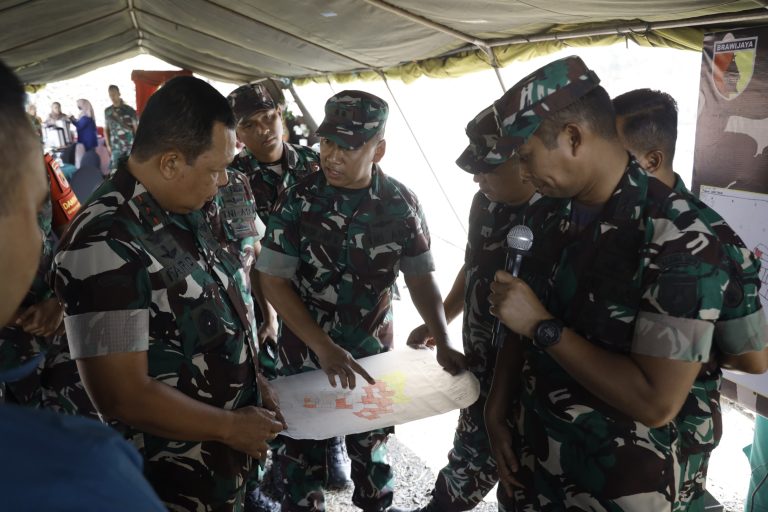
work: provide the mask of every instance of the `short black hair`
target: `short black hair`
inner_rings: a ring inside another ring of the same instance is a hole
[[[587,124],[598,135],[606,139],[613,140],[617,138],[614,109],[609,95],[603,87],[598,86],[567,107],[551,114],[544,118],[535,135],[539,137],[548,149],[554,149],[557,145],[557,137],[567,123],[578,122]]]
[[[118,86],[113,84],[112,84],[108,86],[108,91],[114,90],[118,92],[119,93],[120,91]]]
[[[142,162],[167,151],[176,150],[181,152],[188,164],[192,165],[198,156],[209,149],[212,144],[212,136],[214,124],[220,122],[230,129],[235,129],[235,118],[226,98],[209,84],[197,78],[189,76],[179,76],[171,79],[150,97],[142,113],[131,151],[131,156]]]
[[[12,199],[15,195],[16,187],[23,172],[27,170],[22,168],[21,164],[31,151],[39,151],[42,159],[42,151],[39,145],[39,139],[33,128],[24,107],[25,103],[25,91],[23,85],[11,70],[0,60],[0,215],[4,215],[13,209],[14,205]]]
[[[674,157],[677,136],[678,110],[677,103],[671,95],[661,91],[645,88],[631,91],[618,96],[613,101],[615,111],[617,116],[625,118],[622,130],[623,136],[631,148],[644,153],[658,148],[663,150],[671,163]]]

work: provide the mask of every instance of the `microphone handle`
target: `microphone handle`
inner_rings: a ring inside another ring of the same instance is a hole
[[[502,324],[500,320],[496,317],[494,324],[492,339],[492,346],[495,348],[501,348],[504,341],[510,333],[508,328]],[[505,262],[505,270],[512,273],[513,276],[517,277],[522,259],[522,254],[518,252],[510,250],[507,250]],[[515,254],[514,260],[511,258],[513,251]]]
[[[521,265],[522,260],[524,255],[520,252],[516,252],[515,250],[515,257],[513,265],[513,268],[511,269],[511,273],[514,277],[518,277],[519,272]],[[509,254],[508,257],[509,259]],[[509,272],[509,267],[508,270]]]

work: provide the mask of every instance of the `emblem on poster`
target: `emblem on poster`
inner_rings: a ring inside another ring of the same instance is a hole
[[[735,38],[729,31],[721,40],[714,43],[712,78],[715,88],[722,97],[728,100],[732,100],[741,94],[747,87],[754,73],[758,37]]]

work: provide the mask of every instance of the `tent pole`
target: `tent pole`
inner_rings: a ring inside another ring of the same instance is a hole
[[[423,158],[434,178],[442,194],[462,229],[465,235],[467,235],[467,229],[463,221],[459,215],[437,176],[437,175],[408,120],[403,111],[388,82],[386,75],[380,70],[378,70],[379,75],[381,76],[388,91],[407,127]]]
[[[293,85],[292,81],[289,81],[288,88],[290,92],[302,113],[305,122],[311,134],[317,131],[318,126],[317,124],[296,91]]]
[[[500,73],[499,67],[498,66],[494,66],[493,68],[502,90],[502,94],[506,92],[506,88]]]
[[[486,46],[479,47],[486,55],[489,59],[489,61],[494,70],[502,90],[502,94],[506,92],[506,87],[500,73],[500,65],[494,51],[492,47]]]

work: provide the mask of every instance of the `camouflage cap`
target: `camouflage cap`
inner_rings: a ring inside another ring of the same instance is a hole
[[[501,135],[495,146],[486,156],[484,161],[498,165],[509,159],[530,136],[534,134],[546,116],[567,107],[599,85],[600,80],[594,72],[588,69],[583,61],[578,56],[570,56],[550,63],[535,71],[518,82],[493,104]]]
[[[325,105],[325,118],[317,130],[317,135],[329,139],[344,149],[355,149],[363,145],[375,135],[384,129],[388,114],[388,104],[382,99],[374,95],[362,91],[352,90],[345,90],[329,98]]]
[[[486,156],[496,144],[500,136],[500,132],[494,112],[493,105],[490,105],[475,116],[467,125],[465,130],[466,134],[469,139],[469,144],[456,161],[456,164],[465,171],[473,174],[489,172],[496,168],[497,164],[490,163],[483,161]]]
[[[247,84],[239,87],[230,93],[227,97],[227,99],[233,111],[237,124],[243,119],[247,119],[257,112],[263,110],[268,110],[276,108],[277,104],[263,84]]]

